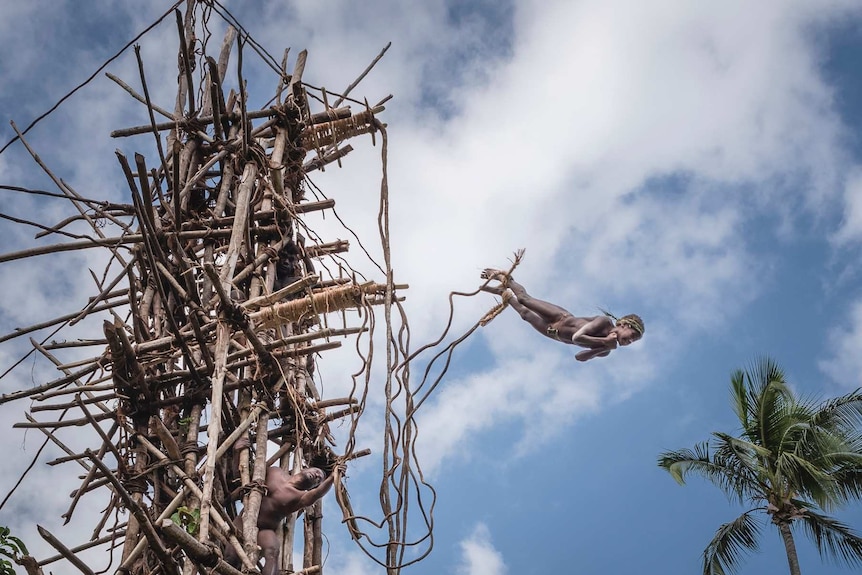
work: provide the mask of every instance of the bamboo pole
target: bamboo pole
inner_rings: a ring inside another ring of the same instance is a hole
[[[251,479],[252,485],[261,486],[250,490],[245,502],[243,514],[243,536],[245,540],[245,551],[251,561],[256,564],[258,557],[258,548],[257,541],[258,527],[257,523],[262,497],[262,492],[266,476],[266,452],[268,416],[259,418],[256,433],[256,448],[254,468]]]
[[[215,478],[216,454],[218,447],[222,412],[223,388],[226,371],[226,358],[227,350],[230,339],[230,328],[226,322],[221,321],[217,329],[217,336],[215,354],[215,369],[212,379],[211,416],[208,432],[207,459],[204,475],[204,484],[202,493],[200,526],[198,539],[203,542],[208,540],[209,535],[210,509],[212,505],[212,495]]]

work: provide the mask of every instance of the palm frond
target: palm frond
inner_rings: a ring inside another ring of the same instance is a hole
[[[862,426],[862,387],[853,392],[827,401],[819,406],[812,420],[813,424],[821,428],[849,432]]]
[[[800,443],[817,430],[816,426],[811,423],[816,411],[807,406],[799,403],[793,396],[779,416],[782,420],[779,424],[781,428],[781,434],[777,439],[775,447],[777,452],[785,450],[798,450]]]
[[[830,469],[826,469],[813,463],[809,460],[790,452],[783,452],[776,461],[776,468],[783,482],[787,487],[788,492],[795,492],[811,498],[819,507],[826,508],[841,494],[836,482],[836,478]]]
[[[786,380],[784,372],[776,362],[767,356],[763,356],[754,360],[745,371],[747,377],[750,390],[757,396],[762,396],[768,387],[775,384],[779,384],[778,388],[784,387]]]
[[[731,456],[723,456],[714,452],[711,457],[708,441],[697,444],[693,449],[684,449],[662,453],[658,459],[657,464],[668,471],[679,484],[683,485],[688,474],[695,473],[705,478],[721,489],[730,497],[742,503],[746,497],[754,497],[760,490],[760,486],[751,472],[739,459]]]
[[[784,373],[774,361],[768,358],[762,358],[753,364],[745,373],[752,405],[752,415],[750,424],[745,434],[751,442],[759,444],[776,451],[786,422],[786,406],[793,403],[793,396],[786,384]]]
[[[803,527],[811,539],[815,542],[821,557],[834,556],[850,566],[862,566],[862,538],[858,535],[848,526],[831,517],[819,514],[807,509],[803,516],[797,520]]]
[[[837,485],[839,500],[836,504],[831,504],[822,508],[829,510],[839,504],[852,500],[857,500],[862,499],[862,465],[857,464],[855,465],[849,465],[833,472],[834,477]]]
[[[746,383],[745,371],[738,369],[731,373],[731,393],[732,405],[735,413],[740,422],[743,430],[748,430],[750,423],[751,405],[749,399],[749,389]]]
[[[726,433],[720,432],[713,432],[713,436],[720,440],[720,444],[726,444],[731,451],[741,458],[750,459],[756,466],[758,458],[767,458],[772,456],[772,452],[766,447],[738,438]]]
[[[763,462],[771,459],[771,451],[755,444],[721,432],[712,432],[716,440],[714,454],[712,459],[735,473],[748,478],[762,488],[766,487],[766,482],[762,478],[770,475],[770,470],[765,467]]]
[[[726,575],[734,571],[739,561],[744,554],[755,552],[758,548],[758,538],[761,528],[761,523],[755,518],[750,515],[759,509],[752,509],[744,513],[733,521],[720,526],[709,544],[703,553],[703,575]]]

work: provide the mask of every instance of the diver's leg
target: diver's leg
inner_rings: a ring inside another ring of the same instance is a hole
[[[497,287],[486,286],[481,289],[502,296],[506,288],[510,288],[515,297],[508,302],[516,309],[523,319],[535,327],[538,331],[546,333],[549,325],[553,324],[566,317],[571,315],[569,311],[557,305],[530,296],[524,287],[501,270],[489,268],[483,271],[481,275],[482,279],[497,279],[502,285]]]
[[[557,305],[530,296],[522,285],[510,279],[507,286],[512,290],[519,303],[531,311],[541,316],[549,324],[554,323],[566,316],[571,315],[569,311]]]

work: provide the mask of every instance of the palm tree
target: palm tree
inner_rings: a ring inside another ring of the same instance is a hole
[[[784,373],[774,361],[764,357],[746,370],[737,370],[731,377],[732,404],[741,425],[739,437],[714,431],[711,440],[698,444],[694,448],[662,453],[657,464],[666,470],[682,485],[689,473],[701,475],[721,489],[733,500],[753,503],[753,507],[734,520],[719,527],[703,554],[703,575],[723,575],[736,567],[743,553],[757,550],[759,535],[764,524],[758,512],[764,512],[778,529],[785,546],[791,575],[801,575],[794,539],[799,527],[816,544],[821,556],[833,556],[849,565],[862,565],[862,538],[844,524],[825,514],[862,494],[862,390],[822,403],[798,398],[786,384]]]

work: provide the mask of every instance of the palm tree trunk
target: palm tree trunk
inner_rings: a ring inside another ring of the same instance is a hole
[[[797,552],[794,541],[789,522],[780,522],[778,525],[779,530],[785,546],[791,575],[801,575]]]

